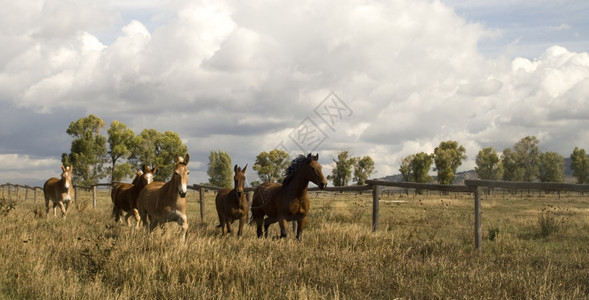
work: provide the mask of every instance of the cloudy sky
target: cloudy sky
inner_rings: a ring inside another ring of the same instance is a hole
[[[145,128],[177,132],[190,149],[191,183],[207,182],[206,167],[210,150],[226,150],[238,165],[253,164],[258,153],[278,147],[293,153],[318,152],[327,176],[332,160],[340,150],[348,150],[355,156],[370,155],[376,163],[376,178],[397,173],[401,158],[422,151],[431,153],[441,141],[455,140],[467,148],[468,159],[460,170],[472,169],[477,152],[488,145],[501,151],[529,134],[539,138],[542,151],[556,151],[568,157],[576,145],[589,150],[589,2],[584,0],[492,1],[441,0],[339,1],[183,1],[26,0],[1,2],[0,20],[0,183],[38,184],[59,173],[61,152],[69,152],[72,138],[65,132],[70,122],[94,113],[109,125],[114,119],[125,123],[138,134]],[[249,181],[257,178],[250,168]]]

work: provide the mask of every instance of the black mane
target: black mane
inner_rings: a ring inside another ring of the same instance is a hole
[[[307,159],[308,158],[303,155],[299,155],[298,157],[293,160],[292,161],[290,166],[286,169],[285,173],[285,177],[282,183],[284,185],[285,185],[291,182],[294,177],[307,160]]]

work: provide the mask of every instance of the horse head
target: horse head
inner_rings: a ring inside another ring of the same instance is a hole
[[[241,197],[244,192],[245,178],[246,178],[245,173],[248,165],[246,163],[246,166],[242,169],[236,164],[234,167],[234,173],[235,171],[234,180],[234,189],[236,190],[238,197]]]
[[[69,190],[72,185],[71,179],[72,177],[73,166],[64,167],[62,164],[61,168],[62,170],[61,179],[63,183],[63,189],[66,191],[63,193],[67,195],[64,197],[64,201],[68,201],[72,200],[70,195]]]
[[[134,182],[135,186],[136,185],[141,189],[152,182],[153,182],[155,174],[157,170],[157,166],[152,169],[150,166],[144,165],[143,164],[142,171],[136,171],[138,178],[136,183]]]
[[[185,198],[187,192],[188,176],[190,172],[187,167],[190,158],[189,154],[186,154],[185,158],[181,158],[177,153],[174,160],[175,164],[173,178],[172,180],[176,181],[179,194],[181,198]]]
[[[310,152],[307,157],[305,172],[305,176],[312,182],[316,184],[319,188],[323,190],[327,185],[327,181],[324,176],[322,172],[322,167],[318,161],[318,153],[314,157]]]

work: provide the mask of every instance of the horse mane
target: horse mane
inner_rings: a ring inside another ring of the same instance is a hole
[[[290,166],[286,169],[285,173],[285,177],[282,183],[284,185],[290,183],[297,173],[301,168],[307,160],[307,159],[308,158],[303,155],[299,155],[298,157],[293,160],[292,161]]]

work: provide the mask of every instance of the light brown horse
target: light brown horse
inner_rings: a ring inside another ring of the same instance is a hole
[[[163,226],[164,223],[172,221],[177,222],[182,228],[182,240],[185,240],[188,227],[186,212],[186,198],[189,171],[187,167],[190,156],[187,154],[184,159],[176,155],[175,160],[174,172],[170,180],[166,183],[154,181],[143,188],[138,197],[138,208],[139,214],[144,225],[150,233],[159,223]],[[150,222],[148,224],[148,216]]]
[[[68,166],[67,168],[62,165],[61,168],[62,170],[61,179],[53,177],[46,181],[43,188],[45,201],[46,211],[46,217],[49,212],[49,201],[53,201],[53,211],[55,217],[56,215],[56,207],[59,206],[61,210],[63,218],[66,218],[67,210],[72,199],[72,194],[71,190],[73,187],[71,180],[72,175],[73,167]]]
[[[308,183],[313,182],[321,189],[326,188],[327,182],[322,172],[322,167],[318,162],[318,154],[314,157],[310,152],[307,156],[301,155],[294,160],[287,170],[287,175],[282,184],[274,183],[264,183],[257,187],[254,193],[252,208],[252,216],[257,225],[257,236],[262,237],[262,224],[264,228],[265,235],[267,238],[269,225],[275,222],[279,222],[281,234],[281,238],[286,237],[286,222],[297,220],[297,239],[301,238],[303,229],[307,219],[307,215],[309,211],[309,200],[307,195]],[[269,216],[265,219],[264,220],[264,216]]]
[[[225,225],[228,233],[232,233],[231,225],[235,220],[239,220],[239,227],[237,235],[241,236],[244,225],[246,221],[248,209],[248,205],[244,190],[245,178],[246,178],[245,174],[247,167],[247,163],[243,170],[236,165],[234,167],[234,189],[228,188],[219,191],[216,196],[215,202],[220,224],[216,227],[221,227],[223,236],[225,233]]]
[[[132,183],[118,183],[114,185],[111,194],[111,198],[113,202],[113,215],[115,219],[115,222],[119,222],[121,216],[123,211],[127,213],[125,217],[126,224],[130,225],[129,218],[134,215],[136,222],[136,227],[139,227],[140,221],[140,217],[138,211],[138,204],[137,200],[140,192],[147,185],[152,182],[158,167],[151,168],[151,167],[144,165],[141,171],[135,171],[136,175]]]

